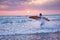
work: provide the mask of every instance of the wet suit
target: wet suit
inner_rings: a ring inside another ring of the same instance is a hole
[[[41,26],[44,25],[44,18],[45,17],[41,16],[40,17],[41,25],[40,23]]]
[[[40,16],[41,25],[40,23],[41,26],[44,25],[46,19],[46,21],[51,21],[49,19],[44,17],[45,16]]]

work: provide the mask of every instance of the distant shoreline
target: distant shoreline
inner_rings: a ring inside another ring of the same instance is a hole
[[[1,16],[32,16],[30,15],[0,15]],[[49,15],[47,16],[53,15],[51,16],[59,15],[60,15],[60,14],[44,14],[42,15],[46,16]],[[39,15],[34,15],[37,16]]]

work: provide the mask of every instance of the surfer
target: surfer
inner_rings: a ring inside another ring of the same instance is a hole
[[[42,13],[40,13],[39,16],[30,16],[29,18],[37,20],[40,20],[41,21],[40,25],[43,26],[44,24],[45,19],[46,21],[50,21],[50,20],[42,15]]]
[[[49,19],[41,15],[43,14],[41,12],[39,16],[40,16],[41,25],[40,23],[41,26],[44,25],[44,20],[49,21],[51,21]]]

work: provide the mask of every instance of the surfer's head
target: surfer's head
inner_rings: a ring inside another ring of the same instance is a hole
[[[42,16],[42,13],[40,13],[40,16]]]

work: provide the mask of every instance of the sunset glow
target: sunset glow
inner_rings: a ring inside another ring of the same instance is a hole
[[[30,15],[39,14],[41,11],[41,13],[46,14],[60,14],[60,0],[1,0],[0,3],[0,15],[28,15],[32,14]]]
[[[25,12],[30,13],[29,9],[28,11]]]

